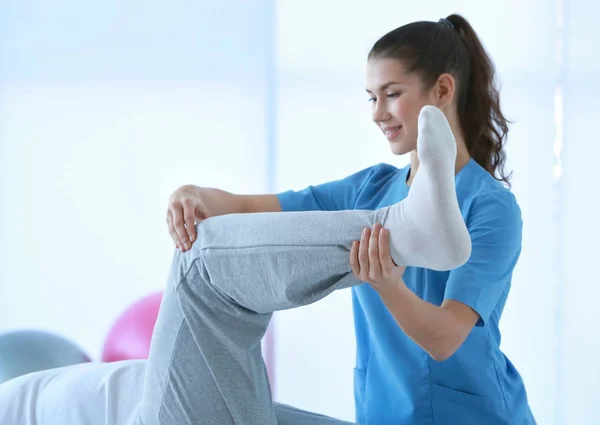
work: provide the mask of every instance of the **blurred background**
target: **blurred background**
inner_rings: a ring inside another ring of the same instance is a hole
[[[216,187],[238,193],[276,192],[334,180],[381,161],[402,167],[409,159],[391,156],[385,139],[370,120],[370,109],[364,89],[366,56],[373,43],[386,32],[415,20],[435,20],[453,13],[463,14],[474,26],[494,60],[502,85],[501,97],[505,115],[513,121],[508,141],[508,168],[513,171],[513,189],[523,210],[524,246],[502,322],[503,350],[522,374],[537,421],[543,425],[600,424],[600,376],[598,320],[595,241],[600,237],[600,211],[594,174],[599,150],[596,130],[600,89],[594,81],[600,73],[597,30],[600,2],[589,0],[474,1],[470,0],[394,1],[289,0],[153,1],[2,0],[0,10],[0,330],[37,329],[57,333],[77,343],[94,360],[99,360],[108,334],[117,319],[133,302],[163,288],[174,250],[165,223],[168,196],[184,183]],[[277,313],[264,345],[277,401],[348,420],[354,420],[352,371],[355,352],[350,291],[341,291],[310,307]]]

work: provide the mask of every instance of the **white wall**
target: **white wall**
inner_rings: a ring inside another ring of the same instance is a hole
[[[135,300],[164,286],[173,251],[165,220],[168,196],[180,185],[190,183],[219,187],[237,192],[265,192],[268,188],[267,142],[269,133],[267,76],[272,62],[272,8],[268,0],[242,4],[236,1],[222,2],[160,2],[81,2],[65,0],[51,3],[10,1],[0,4],[0,285],[0,330],[31,327],[59,332],[81,344],[95,361],[99,358],[103,340],[116,317]]]
[[[600,73],[598,22],[600,7],[598,2],[573,2],[567,2],[564,90],[565,113],[564,118],[564,174],[561,183],[561,198],[560,211],[564,225],[561,235],[562,244],[560,252],[562,259],[559,277],[561,281],[560,338],[558,353],[560,360],[559,379],[561,403],[559,412],[563,423],[585,424],[600,423],[599,399],[600,365],[597,360],[600,349],[600,334],[598,330],[598,300],[600,296],[600,288],[598,284],[598,241],[600,237],[600,205],[596,174],[600,149],[597,124],[600,113],[598,102],[600,90],[595,81]]]

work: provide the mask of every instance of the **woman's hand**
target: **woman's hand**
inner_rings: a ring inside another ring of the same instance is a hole
[[[179,188],[170,196],[167,214],[167,223],[171,237],[176,246],[184,252],[190,249],[196,237],[196,223],[211,216],[201,193],[201,188],[191,185],[187,185]]]
[[[397,266],[393,261],[391,257],[389,245],[389,232],[377,222],[372,229],[364,228],[360,241],[354,241],[351,249],[350,258],[350,262],[353,274],[361,281],[370,283],[372,287],[378,291],[400,284],[406,267],[404,266]]]

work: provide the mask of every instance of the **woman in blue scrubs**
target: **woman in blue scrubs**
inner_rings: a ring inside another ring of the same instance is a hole
[[[436,22],[415,22],[393,30],[376,42],[369,54],[367,72],[367,92],[372,105],[372,118],[387,139],[394,155],[410,154],[410,165],[400,169],[384,164],[373,166],[341,180],[274,195],[239,196],[216,190],[187,186],[174,193],[169,213],[169,221],[174,242],[185,251],[188,238],[185,227],[173,225],[191,212],[180,200],[187,199],[192,209],[201,212],[197,218],[233,212],[375,209],[394,204],[407,196],[419,164],[416,148],[418,114],[424,105],[434,104],[445,113],[457,142],[456,171],[456,191],[460,208],[472,240],[472,252],[469,260],[461,267],[445,272],[412,267],[395,267],[388,256],[369,255],[369,247],[377,249],[380,229],[367,229],[350,258],[354,274],[367,283],[352,288],[357,348],[355,382],[356,422],[365,425],[453,424],[466,425],[535,424],[521,376],[500,348],[499,321],[510,290],[513,270],[521,253],[522,225],[520,209],[508,186],[508,178],[504,171],[505,154],[504,143],[508,128],[500,107],[493,65],[471,25],[458,14]]]

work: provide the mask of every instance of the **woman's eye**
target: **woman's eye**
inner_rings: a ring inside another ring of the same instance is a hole
[[[391,93],[386,96],[389,98],[394,98],[400,95],[400,93]]]

